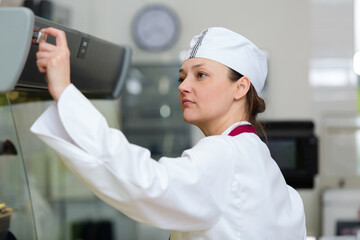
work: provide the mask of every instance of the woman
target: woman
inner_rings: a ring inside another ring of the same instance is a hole
[[[265,103],[257,95],[263,88],[267,72],[266,57],[255,45],[241,35],[223,28],[209,28],[193,38],[190,44],[190,48],[179,72],[179,98],[184,120],[199,127],[206,136],[192,148],[184,151],[181,157],[175,158],[162,157],[159,161],[152,161],[149,150],[129,143],[121,131],[109,128],[104,118],[82,94],[70,82],[69,53],[64,32],[49,28],[42,31],[56,37],[56,46],[41,41],[37,55],[37,64],[39,71],[45,73],[50,93],[56,102],[40,116],[31,129],[36,134],[46,143],[57,151],[65,163],[83,183],[104,201],[137,221],[157,227],[172,230],[171,239],[202,239],[291,240],[305,239],[306,235],[303,205],[300,197],[295,190],[287,185],[278,167],[272,158],[266,145],[259,139],[253,126],[256,122],[256,115],[265,110]]]

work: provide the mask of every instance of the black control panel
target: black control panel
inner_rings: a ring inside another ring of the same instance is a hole
[[[42,28],[53,27],[65,31],[67,39],[68,46],[71,53],[70,59],[71,71],[71,82],[83,93],[88,97],[93,98],[115,98],[119,97],[123,85],[126,79],[128,69],[130,62],[131,52],[129,48],[117,45],[72,29],[63,26],[48,20],[39,17],[35,17],[34,33],[30,51],[24,68],[20,77],[15,87],[16,90],[35,91],[43,91],[48,89],[43,74],[39,72],[36,66],[36,53],[38,49],[35,38],[39,37],[38,33]],[[55,45],[55,39],[51,36],[47,36],[46,41]]]

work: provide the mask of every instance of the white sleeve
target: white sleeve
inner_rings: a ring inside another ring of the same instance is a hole
[[[121,131],[109,127],[105,119],[95,108],[74,86],[70,85],[63,92],[58,102],[47,109],[31,127],[31,131],[57,152],[71,171],[91,190],[99,197],[106,202],[137,221],[161,228],[182,231],[196,231],[208,229],[217,222],[226,203],[226,196],[230,189],[231,182],[227,176],[231,175],[233,165],[221,163],[219,168],[220,151],[209,151],[209,145],[218,146],[224,143],[216,138],[208,138],[193,148],[184,152],[181,158],[161,158],[158,162],[152,159],[149,150],[129,143]]]

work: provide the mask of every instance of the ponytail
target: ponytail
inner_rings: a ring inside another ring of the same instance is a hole
[[[251,83],[250,86],[248,93],[247,91],[246,99],[247,103],[246,107],[246,111],[248,116],[248,120],[255,128],[258,132],[260,131],[264,136],[267,142],[267,138],[265,133],[264,128],[261,123],[257,120],[257,116],[259,113],[263,113],[265,111],[266,107],[265,101],[260,97],[258,95],[253,85]],[[230,68],[229,77],[231,81],[235,82],[239,80],[239,79],[243,77],[243,75],[234,70]]]
[[[264,129],[263,125],[257,120],[257,116],[259,113],[263,113],[265,111],[266,107],[265,101],[260,97],[258,95],[255,89],[252,84],[251,84],[248,92],[246,96],[247,106],[247,111],[249,119],[249,122],[254,126],[257,131],[262,133],[265,138],[265,139],[267,143],[267,138]]]

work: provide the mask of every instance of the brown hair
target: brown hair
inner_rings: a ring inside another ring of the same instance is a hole
[[[248,118],[248,120],[255,128],[258,132],[260,130],[261,132],[264,136],[266,139],[266,135],[264,129],[262,125],[256,118],[258,114],[264,112],[266,108],[266,105],[264,100],[260,97],[258,95],[253,85],[251,83],[250,86],[249,90],[246,95],[246,100],[247,104],[246,111]],[[231,81],[235,82],[239,80],[240,78],[244,77],[242,74],[230,68],[229,67],[230,70],[228,76]]]

